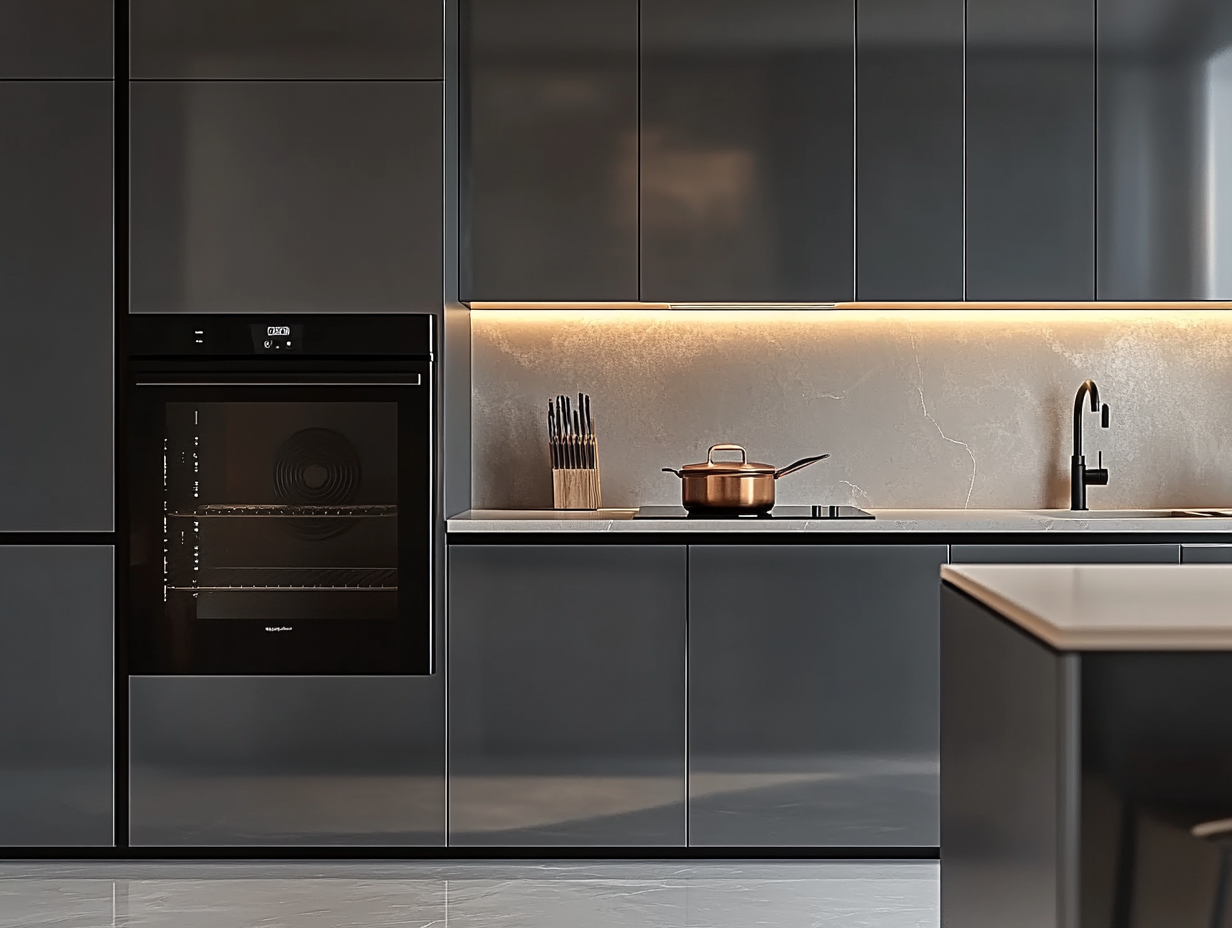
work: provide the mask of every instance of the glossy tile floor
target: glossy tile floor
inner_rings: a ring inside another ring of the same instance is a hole
[[[148,928],[425,928],[445,925],[460,928],[780,928],[934,928],[939,925],[939,867],[933,862],[776,862],[450,863],[176,863],[0,864],[0,928]]]

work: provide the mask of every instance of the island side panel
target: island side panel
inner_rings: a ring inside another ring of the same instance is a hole
[[[1129,925],[1139,928],[1202,928],[1226,922],[1213,919],[1222,842],[1194,838],[1189,830],[1197,823],[1232,818],[1232,652],[1092,652],[1082,654],[1082,927]]]
[[[1072,881],[1072,823],[1065,824],[1072,805],[1064,795],[1074,733],[1071,722],[1074,678],[1072,663],[958,591],[944,584],[941,590],[941,795],[942,923],[948,928],[1037,928],[1054,925],[1077,928],[1063,900]]]

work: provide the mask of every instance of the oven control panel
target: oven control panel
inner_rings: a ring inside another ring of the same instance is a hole
[[[250,328],[253,342],[254,353],[258,354],[299,353],[303,349],[304,326],[300,324],[275,324],[269,325],[251,324]]]

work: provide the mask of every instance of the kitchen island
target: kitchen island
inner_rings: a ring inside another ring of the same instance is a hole
[[[1232,567],[1214,565],[1031,565],[944,566],[941,601],[941,822],[943,923],[949,928],[1040,926],[1203,926],[1227,924],[1229,858],[1223,841],[1232,830],[1232,702]]]

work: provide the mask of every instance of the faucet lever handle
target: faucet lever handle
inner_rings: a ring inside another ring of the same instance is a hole
[[[1109,420],[1110,412],[1108,404],[1102,404],[1101,421],[1101,428],[1109,428]]]

